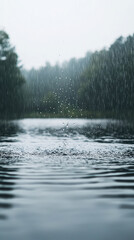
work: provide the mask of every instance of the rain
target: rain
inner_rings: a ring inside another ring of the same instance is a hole
[[[42,0],[11,0],[0,0],[2,12],[0,16],[0,146],[0,240],[54,240],[79,240],[83,239],[100,240],[133,240],[134,232],[133,224],[134,220],[134,90],[134,42],[133,17],[134,4],[132,0],[116,1],[100,0],[70,0],[66,1]]]

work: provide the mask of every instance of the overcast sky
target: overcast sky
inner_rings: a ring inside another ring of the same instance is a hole
[[[16,50],[25,68],[38,67],[44,65],[47,60],[52,64],[66,60],[68,60],[72,57],[83,57],[87,51],[92,50],[90,51],[98,50],[104,47],[108,47],[113,41],[121,35],[126,36],[134,33],[134,0],[0,0],[0,29],[4,29],[9,34],[12,44],[16,46]]]

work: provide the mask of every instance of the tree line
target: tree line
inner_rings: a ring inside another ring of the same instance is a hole
[[[25,99],[26,99],[25,104],[25,112],[43,113],[56,114],[65,115],[63,114],[68,114],[79,109],[78,100],[78,92],[80,85],[80,77],[85,70],[88,66],[91,57],[91,53],[89,51],[84,58],[78,59],[73,58],[69,62],[65,62],[61,65],[57,64],[54,66],[52,66],[48,63],[43,67],[37,70],[33,68],[29,71],[23,70],[22,72],[26,79],[26,83],[24,87]]]
[[[99,111],[112,111],[119,112],[134,111],[134,35],[126,38],[120,37],[112,44],[108,50],[105,49],[99,52],[95,52],[92,56],[88,67],[81,77],[82,83],[81,81],[81,86],[79,90],[79,96],[81,100],[81,106],[86,109],[90,110]]]
[[[20,69],[19,64],[18,56],[15,51],[14,46],[13,48],[10,44],[9,37],[7,33],[3,31],[0,31],[0,99],[0,118],[7,118],[12,115],[17,116],[15,117],[19,116],[22,110],[23,106],[23,93],[21,88],[25,81]]]
[[[73,58],[69,61],[62,64],[57,63],[54,67],[48,63],[38,69],[25,70],[19,66],[18,57],[13,47],[11,47],[8,34],[3,31],[0,31],[0,92],[1,96],[0,109],[0,117],[17,116],[15,117],[34,116],[57,116],[68,117],[90,116],[90,113],[96,113],[100,112],[104,116],[107,112],[114,113],[114,112],[119,113],[133,112],[134,104],[134,35],[125,38],[121,37],[116,40],[109,48],[94,52],[95,53],[88,52],[85,57],[78,59]]]

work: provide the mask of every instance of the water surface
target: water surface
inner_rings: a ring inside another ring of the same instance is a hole
[[[134,129],[132,125],[120,121],[110,120],[59,119],[26,119],[22,120],[0,122],[0,239],[5,240],[25,240],[41,240],[46,239],[65,240],[69,239],[74,240],[89,239],[94,240],[133,239],[134,233],[134,133]]]

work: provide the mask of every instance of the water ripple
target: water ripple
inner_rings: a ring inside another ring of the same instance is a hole
[[[0,138],[0,222],[0,234],[2,234],[2,240],[16,239],[15,233],[18,235],[17,239],[36,240],[37,238],[43,240],[45,235],[47,239],[54,239],[49,237],[52,232],[56,237],[59,231],[63,231],[63,236],[69,232],[73,235],[78,228],[77,240],[79,240],[80,231],[84,230],[83,235],[84,239],[89,238],[91,230],[96,231],[97,228],[100,233],[96,239],[105,240],[102,234],[107,228],[111,236],[110,240],[114,238],[114,233],[124,236],[124,232],[134,234],[132,221],[134,217],[134,147],[133,143],[134,135],[134,131],[131,125],[122,124],[118,121],[106,120],[71,120],[67,119],[47,120],[28,119],[28,120],[9,121],[8,126],[2,124]],[[63,237],[59,237],[58,240],[64,239]],[[8,231],[3,230],[8,228]]]

